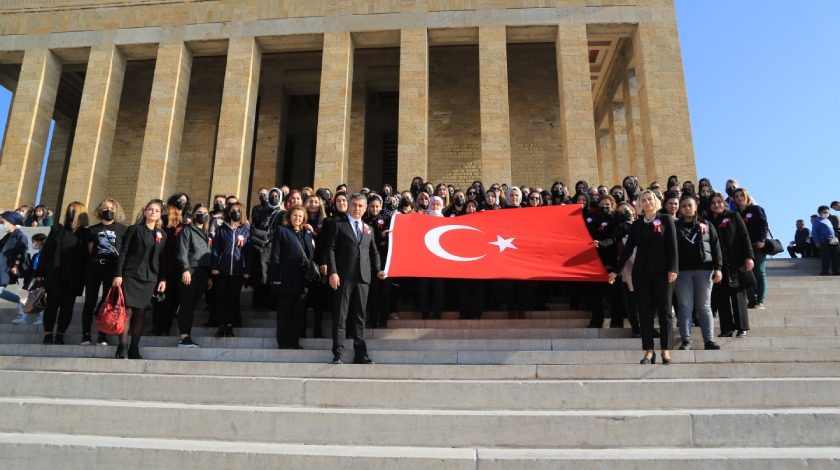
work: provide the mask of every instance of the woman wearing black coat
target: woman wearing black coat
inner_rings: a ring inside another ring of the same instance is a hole
[[[639,195],[638,204],[641,210],[641,216],[633,225],[619,260],[609,277],[609,282],[613,283],[636,248],[636,254],[632,272],[632,277],[637,300],[643,347],[646,351],[642,364],[655,364],[653,319],[655,314],[659,316],[660,332],[660,344],[662,351],[662,360],[665,365],[671,363],[670,352],[673,342],[672,332],[673,328],[670,307],[675,281],[678,275],[677,237],[673,218],[669,215],[658,213],[661,203],[652,190],[645,190]]]
[[[80,296],[84,290],[85,268],[88,256],[87,243],[89,237],[87,228],[89,221],[86,206],[79,201],[68,204],[63,224],[53,226],[44,244],[35,276],[36,280],[43,280],[47,296],[47,306],[44,312],[44,335],[43,344],[64,344],[64,334],[71,323],[76,297]]]
[[[749,329],[748,308],[746,289],[756,281],[752,272],[754,265],[754,253],[746,225],[741,216],[736,212],[729,211],[725,196],[718,192],[714,192],[710,199],[711,222],[716,228],[718,232],[724,261],[722,267],[723,281],[713,287],[712,302],[719,315],[721,332],[720,337],[730,337],[737,331],[737,337],[745,337]]]
[[[306,264],[314,257],[314,242],[311,233],[307,232],[304,227],[307,222],[307,211],[302,205],[294,205],[287,211],[283,221],[283,227],[278,227],[273,234],[271,246],[271,257],[269,265],[269,279],[272,286],[279,295],[277,311],[277,329],[276,334],[279,349],[301,349],[299,342],[305,319],[306,298],[310,290],[304,277]]]
[[[116,358],[142,359],[139,353],[139,342],[142,336],[144,325],[144,309],[150,307],[155,292],[162,293],[166,288],[165,250],[167,234],[161,229],[161,217],[163,206],[159,201],[151,200],[144,208],[142,222],[128,227],[122,245],[113,283],[115,287],[122,286],[126,307],[126,326],[120,337],[120,343],[116,352]],[[129,330],[131,334],[131,345],[126,348]]]
[[[180,335],[179,348],[194,348],[199,346],[190,337],[195,308],[202,297],[212,284],[210,279],[211,253],[209,230],[210,215],[208,209],[202,204],[197,204],[193,211],[191,224],[182,224],[177,231],[176,250],[176,271],[180,275],[178,324]]]

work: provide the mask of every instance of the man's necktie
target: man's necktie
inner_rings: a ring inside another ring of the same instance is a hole
[[[362,234],[361,230],[360,223],[359,221],[355,221],[355,232],[357,241],[359,241],[361,238]]]

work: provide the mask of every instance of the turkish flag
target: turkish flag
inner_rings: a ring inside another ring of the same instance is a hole
[[[590,281],[606,281],[608,277],[593,241],[583,221],[581,205],[569,205],[484,211],[452,218],[413,214],[397,214],[392,217],[389,249],[385,270],[387,276],[400,277]]]

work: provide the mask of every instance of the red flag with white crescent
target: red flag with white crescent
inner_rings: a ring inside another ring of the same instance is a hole
[[[417,214],[397,214],[392,217],[389,249],[385,270],[389,277],[409,277],[589,281],[606,281],[608,277],[593,241],[584,223],[580,205],[565,205],[478,212],[453,218],[439,217]]]

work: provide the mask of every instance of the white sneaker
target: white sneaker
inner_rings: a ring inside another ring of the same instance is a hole
[[[15,319],[11,320],[11,323],[16,324],[26,324],[27,322],[27,315],[20,313]]]
[[[39,313],[39,319],[32,323],[34,325],[43,325],[43,311]]]

